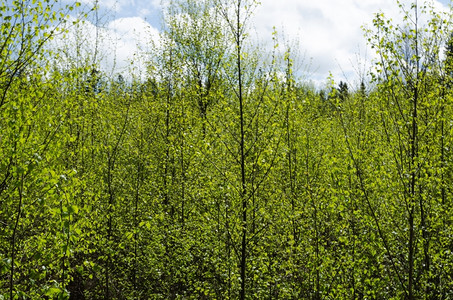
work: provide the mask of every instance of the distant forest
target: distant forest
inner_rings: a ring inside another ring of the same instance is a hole
[[[160,41],[143,58],[146,71],[139,75],[133,73],[111,74],[102,70],[99,49],[75,42],[90,33],[74,29],[97,14],[95,0],[90,10],[75,1],[71,6],[55,1],[21,0],[0,0],[0,299],[444,299],[453,299],[453,62],[452,13],[436,12],[430,3],[399,4],[402,22],[396,23],[378,11],[364,36],[377,57],[355,86],[331,75],[325,88],[311,85],[295,67],[296,50],[276,33],[271,37],[274,44],[267,52],[250,38],[256,0],[173,0],[165,9]],[[65,48],[52,47],[54,40],[67,36]],[[67,18],[77,10],[79,18]]]

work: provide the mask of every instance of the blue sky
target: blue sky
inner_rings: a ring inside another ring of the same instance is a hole
[[[400,17],[398,7],[395,0],[280,0],[261,0],[261,5],[256,9],[254,17],[254,27],[257,34],[256,38],[262,42],[270,41],[273,27],[288,40],[298,44],[301,69],[308,69],[308,78],[321,85],[332,72],[336,81],[345,80],[352,84],[356,84],[359,73],[366,69],[373,54],[366,44],[361,26],[371,24],[373,16],[376,12],[382,11],[389,17],[397,21]],[[117,40],[115,52],[116,58],[116,67],[120,70],[129,65],[126,61],[131,58],[137,47],[144,47],[150,39],[154,40],[158,39],[158,32],[161,26],[161,16],[162,6],[165,1],[157,0],[99,0],[101,21],[105,35],[110,35]],[[433,0],[434,5],[440,10],[446,10],[450,1],[444,0]],[[80,0],[85,5],[89,6],[93,4],[93,0]],[[402,3],[410,3],[410,0],[403,0]]]

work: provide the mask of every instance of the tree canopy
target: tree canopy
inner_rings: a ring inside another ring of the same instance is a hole
[[[327,87],[313,87],[298,78],[294,63],[296,55],[288,43],[280,47],[277,33],[273,34],[274,47],[267,53],[250,38],[254,9],[260,4],[252,0],[173,0],[166,8],[160,40],[144,58],[146,71],[138,77],[132,73],[110,74],[102,70],[96,42],[93,49],[82,43],[84,32],[74,31],[78,36],[62,48],[52,47],[52,39],[78,23],[67,15],[81,4],[64,5],[56,1],[0,1],[0,299],[414,299],[448,299],[453,293],[452,187],[453,171],[452,43],[451,14],[438,12],[428,3],[399,4],[403,22],[396,23],[377,12],[370,28],[365,29],[365,37],[378,56],[359,85],[329,77]],[[97,11],[91,10],[80,15],[81,21]]]

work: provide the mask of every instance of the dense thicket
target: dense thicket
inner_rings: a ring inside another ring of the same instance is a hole
[[[61,7],[51,1],[1,1],[0,6],[0,299],[412,299],[450,299],[453,294],[453,198],[451,186],[453,175],[452,39],[448,14],[439,14],[426,4],[400,5],[404,22],[396,25],[379,13],[365,35],[377,55],[369,80],[356,87],[332,81],[326,88],[317,91],[298,80],[293,65],[294,50],[289,46],[279,46],[277,34],[273,35],[274,50],[266,54],[248,36],[256,2],[243,0],[173,0],[167,9],[160,41],[146,57],[148,63],[146,76],[116,75],[112,78],[100,71],[99,54],[75,37],[62,50],[46,47],[54,36],[79,23],[67,22],[66,14],[80,5]]]

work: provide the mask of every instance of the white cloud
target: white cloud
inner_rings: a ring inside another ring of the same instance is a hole
[[[143,8],[139,10],[139,14],[138,16],[142,18],[146,18],[149,14],[150,16],[152,12],[148,9],[147,8]]]
[[[331,71],[336,80],[344,80],[344,74],[352,81],[357,77],[356,67],[352,64],[357,63],[357,54],[365,55],[367,53],[368,59],[373,55],[366,44],[366,40],[361,26],[372,23],[375,13],[382,11],[389,18],[396,20],[401,19],[400,10],[394,0],[345,0],[341,1],[329,0],[320,0],[316,1],[308,0],[262,0],[255,14],[255,22],[256,28],[262,39],[270,38],[273,26],[276,26],[277,30],[283,30],[288,40],[297,39],[301,50],[305,52],[306,57],[311,59],[314,80],[319,82],[325,80]],[[442,4],[436,1],[434,6],[438,9],[443,8]]]
[[[400,10],[394,0],[345,0],[341,1],[331,0],[261,0],[261,5],[256,8],[254,16],[254,25],[261,41],[270,43],[274,26],[285,35],[285,40],[298,44],[306,63],[310,63],[311,78],[317,82],[324,82],[331,71],[337,81],[344,80],[345,75],[350,82],[356,80],[358,64],[368,63],[373,53],[368,47],[361,26],[366,25],[370,27],[375,13],[382,11],[388,17],[398,22],[401,18]],[[118,15],[127,16],[135,15],[137,17],[120,18],[112,21],[98,32],[104,39],[100,48],[108,53],[109,58],[105,58],[104,66],[112,66],[115,61],[117,69],[124,70],[128,65],[127,61],[141,48],[146,48],[149,41],[153,40],[157,41],[159,33],[149,22],[156,22],[157,11],[163,9],[168,1],[152,0],[146,2],[138,0],[99,0],[100,7],[113,9]],[[95,27],[88,23],[85,31],[93,35]],[[434,0],[435,8],[440,9],[446,8],[440,2]],[[92,4],[92,0],[83,0]],[[402,0],[410,4],[411,0]],[[112,58],[115,53],[116,61]],[[147,20],[148,15],[151,19]]]
[[[141,17],[133,17],[129,18],[120,18],[112,21],[101,27],[97,27],[88,21],[80,22],[75,26],[68,26],[68,32],[64,38],[61,36],[56,38],[51,44],[51,46],[60,50],[65,54],[59,64],[73,65],[75,62],[92,64],[95,58],[100,65],[100,68],[105,72],[112,75],[118,73],[128,74],[130,66],[138,68],[144,68],[143,63],[139,61],[138,54],[148,51],[152,42],[159,44],[159,32]],[[73,19],[67,24],[72,24]]]
[[[115,20],[109,23],[107,27],[110,33],[110,35],[114,37],[117,43],[116,48],[116,55],[118,67],[119,70],[126,70],[132,60],[135,66],[140,68],[144,67],[137,56],[133,57],[136,54],[143,53],[151,50],[149,48],[152,43],[159,44],[159,31],[153,27],[141,17],[132,17],[130,18],[123,18]]]

